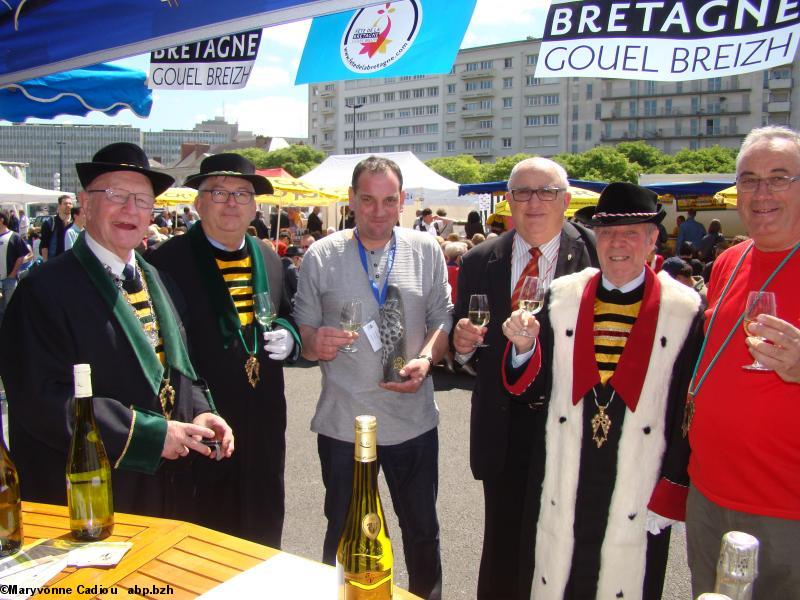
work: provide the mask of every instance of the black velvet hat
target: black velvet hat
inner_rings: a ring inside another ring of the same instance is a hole
[[[596,209],[591,222],[593,227],[624,225],[643,223],[659,223],[664,219],[666,212],[658,202],[658,195],[651,190],[631,183],[623,182],[616,182],[608,184],[601,193]]]
[[[131,171],[143,174],[151,181],[155,197],[159,195],[171,186],[174,182],[174,178],[164,173],[151,170],[148,159],[144,151],[138,146],[132,143],[120,142],[105,146],[96,153],[91,162],[75,164],[79,180],[85,190],[93,180],[103,173],[121,171]]]
[[[197,190],[204,179],[216,176],[241,178],[251,182],[257,195],[274,193],[273,187],[266,177],[256,174],[254,164],[243,156],[235,153],[224,153],[206,157],[201,163],[200,172],[190,176],[185,180],[184,185]]]

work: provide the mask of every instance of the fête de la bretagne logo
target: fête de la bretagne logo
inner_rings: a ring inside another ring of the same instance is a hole
[[[341,57],[344,64],[349,70],[359,74],[377,72],[391,65],[406,53],[412,45],[422,23],[422,10],[418,0],[399,0],[357,10],[344,32],[340,48]]]

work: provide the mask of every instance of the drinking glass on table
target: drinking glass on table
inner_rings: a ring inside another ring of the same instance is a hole
[[[469,321],[474,325],[480,327],[484,327],[489,323],[490,317],[489,305],[487,296],[483,294],[472,294],[469,303],[468,315]],[[488,345],[484,343],[476,344],[476,347],[487,347]]]
[[[254,317],[264,331],[270,331],[273,321],[277,318],[275,307],[268,292],[261,292],[253,295],[254,309]]]
[[[776,316],[776,297],[774,292],[756,291],[751,291],[748,294],[743,324],[746,336],[752,336],[748,329],[751,323],[755,321],[759,315],[763,314]],[[764,366],[756,359],[752,364],[743,366],[743,370],[767,372],[773,370]],[[764,337],[754,336],[759,339],[764,340]]]
[[[352,299],[343,306],[340,317],[340,325],[343,330],[349,332],[357,332],[360,328],[362,324],[362,305],[361,301],[357,299]],[[350,343],[340,347],[338,351],[350,353],[358,352]]]

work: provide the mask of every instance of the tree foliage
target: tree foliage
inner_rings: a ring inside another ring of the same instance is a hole
[[[660,150],[641,140],[638,141],[622,142],[616,145],[617,151],[627,158],[628,161],[638,163],[644,171],[649,171],[660,166],[669,157]]]
[[[450,180],[460,184],[477,183],[483,181],[481,177],[481,164],[472,155],[456,155],[458,156],[436,158],[428,160],[425,164],[434,171],[440,175]]]
[[[485,163],[481,165],[481,179],[485,182],[507,180],[514,165],[523,160],[533,155],[520,153],[515,155],[499,158],[493,163]]]
[[[612,147],[606,146],[599,146],[583,153],[575,154],[565,153],[557,155],[552,158],[565,168],[570,178],[604,181],[624,181],[634,183],[638,182],[638,177],[642,169],[639,164],[630,162],[623,153]]]
[[[300,177],[323,162],[325,158],[324,153],[306,145],[289,145],[291,146],[270,152],[257,148],[249,148],[235,151],[252,161],[258,169],[276,168],[281,167],[295,177]]]
[[[713,146],[714,147],[702,148],[694,151],[686,149],[682,150],[671,156],[665,156],[665,161],[651,172],[658,173],[731,173],[735,171],[736,149]]]

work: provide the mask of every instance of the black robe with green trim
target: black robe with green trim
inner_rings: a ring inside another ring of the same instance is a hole
[[[259,334],[257,357],[260,363],[260,380],[254,389],[248,382],[244,367],[247,355],[238,336],[228,340],[223,339],[218,317],[206,287],[207,277],[200,274],[189,233],[166,242],[148,257],[157,268],[169,274],[187,300],[188,311],[184,318],[192,361],[198,373],[209,385],[218,411],[233,429],[236,449],[230,460],[197,465],[199,524],[276,548],[280,547],[284,514],[284,482],[286,407],[282,362],[269,359],[263,348],[265,342]],[[290,304],[284,290],[283,271],[278,256],[257,240],[268,278],[270,294],[279,317],[289,319]],[[248,348],[253,346],[252,326],[243,331]]]
[[[19,284],[0,329],[0,372],[9,402],[9,430],[11,453],[20,474],[22,499],[66,505],[65,470],[72,429],[70,399],[73,394],[73,364],[91,364],[95,415],[112,468],[113,493],[115,511],[190,520],[195,518],[191,464],[195,461],[212,462],[192,452],[189,458],[160,461],[165,429],[159,401],[143,371],[122,326],[73,250],[47,262]],[[173,420],[188,422],[210,408],[202,389],[174,368],[170,378],[176,392]],[[171,300],[166,299],[171,311],[178,315]],[[137,422],[129,441],[134,413]],[[131,464],[132,453],[139,459]],[[157,273],[154,278],[164,286]],[[179,333],[184,337],[179,319]]]

